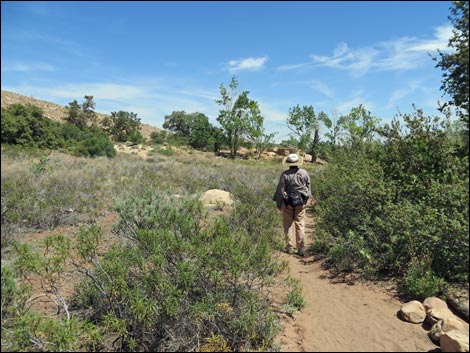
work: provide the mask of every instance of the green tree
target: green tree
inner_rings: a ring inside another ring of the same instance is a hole
[[[292,148],[298,146],[298,142],[296,138],[291,134],[290,134],[288,139],[285,139],[280,142],[280,146],[288,148]]]
[[[224,132],[225,138],[230,150],[230,157],[234,159],[240,145],[244,138],[248,138],[250,134],[255,135],[257,130],[262,126],[263,119],[260,115],[260,110],[257,102],[248,98],[249,91],[242,91],[239,95],[236,90],[239,84],[236,76],[233,76],[229,88],[229,92],[221,83],[220,90],[221,98],[215,101],[224,108],[219,111],[217,120],[220,124]]]
[[[376,135],[378,125],[380,121],[379,119],[371,115],[370,110],[368,112],[362,104],[357,107],[352,108],[350,114],[343,116],[341,116],[338,121],[339,128],[344,132],[342,143],[354,146],[359,146],[365,143],[371,143]]]
[[[448,106],[455,107],[458,115],[465,124],[466,128],[464,135],[467,155],[468,153],[469,113],[469,17],[469,1],[453,1],[451,9],[452,15],[448,17],[454,26],[453,35],[450,39],[447,46],[456,50],[449,53],[443,53],[439,51],[439,59],[433,56],[433,60],[437,61],[436,67],[443,69],[443,79],[441,89],[451,97],[450,101],[444,104],[441,108],[444,109]]]
[[[251,122],[248,132],[248,138],[252,141],[254,146],[256,150],[256,159],[259,160],[260,156],[266,149],[274,144],[274,137],[276,133],[267,134],[263,125],[264,118],[260,115],[256,115]]]
[[[313,163],[316,159],[316,148],[320,140],[320,124],[322,123],[327,126],[331,126],[331,122],[326,113],[321,112],[316,116],[313,106],[302,106],[297,105],[294,107],[289,109],[288,117],[286,121],[286,124],[289,130],[291,130],[298,139],[298,143],[297,147],[311,154]]]
[[[247,121],[246,137],[252,142],[256,150],[256,158],[259,159],[262,153],[265,149],[273,144],[274,137],[277,133],[266,134],[264,126],[264,118],[261,114],[257,101],[250,100],[247,104],[250,110],[251,116]]]
[[[197,112],[190,114],[190,132],[188,137],[190,146],[196,149],[203,149],[207,148],[210,143],[212,139],[213,127],[210,123],[208,117],[202,113]]]
[[[212,146],[214,152],[217,153],[219,152],[224,142],[225,138],[223,129],[219,127],[212,126],[210,145],[211,146]]]
[[[205,114],[197,112],[188,114],[184,111],[175,111],[165,117],[165,121],[163,124],[163,128],[172,131],[175,135],[176,138],[196,149],[213,149],[217,139],[218,139],[215,128],[209,121],[209,119]]]
[[[93,96],[89,96],[85,95],[85,100],[80,106],[76,100],[70,102],[68,107],[66,107],[67,111],[66,121],[71,124],[75,125],[81,129],[85,129],[90,125],[96,125],[97,116],[94,111],[96,103],[93,100]]]
[[[132,112],[118,111],[120,112],[111,112],[111,116],[105,117],[102,122],[103,128],[108,135],[112,137],[114,141],[121,142],[125,142],[131,139],[132,135],[134,139],[139,136],[140,130],[140,118],[137,118],[137,114]]]
[[[326,125],[329,130],[329,132],[325,133],[325,137],[326,137],[328,142],[334,147],[338,144],[340,129],[339,120],[337,116],[337,111],[333,112],[333,118],[328,121]]]
[[[453,35],[449,40],[448,46],[456,50],[450,53],[443,53],[439,51],[439,55],[440,59],[436,66],[440,68],[444,71],[441,89],[450,95],[452,100],[447,103],[456,107],[461,117],[466,119],[468,125],[469,99],[469,1],[453,1],[453,6],[451,9],[452,16],[448,17],[454,26]],[[433,59],[438,60],[435,56]]]
[[[66,107],[67,111],[66,121],[71,124],[76,126],[82,129],[86,127],[86,122],[85,117],[82,113],[81,107],[80,106],[76,100],[75,100],[71,102],[70,102],[68,107]]]
[[[171,131],[180,136],[186,137],[190,135],[190,118],[185,111],[174,111],[169,115],[164,116],[165,121],[162,126],[163,128]]]
[[[82,111],[85,117],[86,124],[91,123],[92,125],[96,125],[97,120],[97,116],[94,110],[95,110],[96,105],[94,101],[93,100],[93,96],[88,96],[86,95],[84,96],[85,100],[82,104]]]

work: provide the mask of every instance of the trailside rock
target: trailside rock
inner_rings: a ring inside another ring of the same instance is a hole
[[[234,200],[233,195],[229,192],[217,189],[212,189],[203,193],[199,199],[205,207],[216,209],[222,209],[226,206],[232,207]]]
[[[437,307],[428,311],[426,315],[426,322],[430,324],[431,325],[433,325],[440,320],[443,320],[449,318],[453,318],[454,316],[453,312],[449,309],[447,308]]]
[[[468,294],[465,296],[459,296],[455,294],[451,293],[447,293],[448,299],[447,299],[449,304],[458,314],[459,315],[468,322],[469,320],[469,303]]]
[[[442,352],[469,352],[469,335],[456,330],[452,330],[444,333],[440,337],[440,344]]]
[[[460,332],[464,333],[468,332],[468,327],[462,322],[458,319],[454,317],[440,320],[433,325],[428,333],[430,337],[435,343],[439,344],[440,336],[444,333],[454,330],[460,331]]]
[[[423,301],[423,305],[425,309],[426,313],[435,308],[443,308],[448,309],[447,303],[441,299],[437,297],[428,297]]]
[[[423,305],[419,301],[415,300],[408,302],[401,306],[400,313],[403,319],[408,322],[415,323],[423,323],[426,317],[426,313]]]

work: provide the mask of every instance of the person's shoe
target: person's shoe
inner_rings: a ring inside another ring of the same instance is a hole
[[[285,252],[290,255],[294,254],[296,253],[296,249],[292,247],[289,247],[285,249]]]

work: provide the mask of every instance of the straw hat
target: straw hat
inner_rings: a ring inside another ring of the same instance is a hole
[[[282,164],[284,166],[299,166],[303,164],[303,158],[298,155],[294,153],[295,154],[290,154],[283,159]]]

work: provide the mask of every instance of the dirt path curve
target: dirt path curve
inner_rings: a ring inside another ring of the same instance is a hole
[[[291,276],[300,280],[302,287],[302,293],[307,303],[301,312],[294,313],[294,317],[286,317],[283,323],[284,330],[276,339],[283,352],[415,352],[440,351],[438,346],[434,345],[427,335],[427,331],[419,324],[413,324],[402,321],[397,317],[397,313],[402,303],[392,295],[392,288],[389,289],[357,282],[353,283],[347,283],[331,277],[328,271],[322,268],[321,262],[307,253],[305,258],[285,254],[281,255],[289,262]],[[307,249],[311,242],[312,219],[308,218],[306,224],[307,228],[306,241]]]

